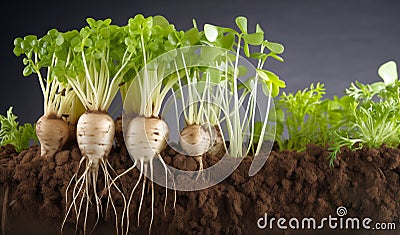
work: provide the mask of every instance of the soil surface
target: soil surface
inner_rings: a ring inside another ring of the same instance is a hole
[[[166,213],[164,211],[165,188],[155,184],[154,220],[152,226],[151,234],[268,234],[271,228],[259,229],[256,222],[266,214],[271,218],[298,218],[312,217],[318,220],[331,216],[339,218],[336,209],[341,206],[347,208],[347,217],[371,218],[373,222],[394,222],[397,228],[392,234],[397,234],[400,230],[400,149],[396,148],[362,149],[353,153],[345,148],[335,161],[334,168],[330,167],[327,158],[329,152],[324,148],[309,144],[305,152],[285,151],[272,151],[265,166],[253,177],[248,177],[248,171],[252,161],[252,157],[246,157],[239,166],[227,179],[215,186],[204,190],[191,192],[177,192],[175,209],[174,206],[174,191],[168,190]],[[0,148],[0,200],[2,215],[2,230],[9,234],[59,234],[66,209],[66,190],[70,180],[77,171],[81,157],[78,147],[73,145],[51,157],[40,157],[40,149],[37,145],[17,155],[11,145]],[[130,207],[130,233],[135,234],[148,234],[151,215],[151,196],[148,183],[140,216],[140,226],[137,226],[137,213],[140,202],[142,187],[141,182],[134,194]],[[111,206],[106,210],[107,196],[102,197],[102,214],[92,234],[115,234],[115,214]],[[198,165],[194,158],[184,156],[168,148],[162,155],[166,163],[179,169],[196,170]],[[124,146],[117,144],[108,159],[116,174],[120,174],[131,166],[132,162]],[[136,168],[119,179],[118,184],[124,194],[128,197],[139,177],[139,172]],[[119,220],[123,210],[123,199],[117,190],[110,190]],[[63,229],[63,234],[75,234],[75,213],[73,209]],[[91,230],[96,221],[96,207],[90,202],[87,223],[87,232]],[[205,167],[215,164],[219,160],[217,156],[207,156],[203,159]],[[277,233],[286,234],[298,234],[304,230],[278,230],[275,224],[272,230]],[[81,216],[77,228],[77,235],[83,232],[83,216]],[[104,184],[104,176],[99,172],[98,189]],[[336,229],[331,231],[349,233],[354,231]],[[313,234],[328,234],[320,230],[316,232],[307,231]],[[68,205],[71,200],[72,186],[68,194]]]

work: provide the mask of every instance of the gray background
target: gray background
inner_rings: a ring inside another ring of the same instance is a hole
[[[288,84],[285,90],[290,92],[305,88],[312,82],[322,82],[326,84],[327,96],[341,95],[350,82],[356,80],[365,83],[380,80],[376,72],[379,65],[388,60],[393,59],[400,63],[400,1],[392,0],[368,0],[348,1],[344,0],[326,1],[256,1],[252,0],[210,1],[174,1],[145,1],[107,1],[107,3],[83,1],[45,1],[38,0],[34,1],[11,1],[1,7],[0,14],[2,31],[0,37],[0,113],[4,114],[10,105],[14,106],[14,111],[19,117],[20,122],[34,122],[43,112],[43,100],[36,76],[26,78],[22,76],[22,58],[15,57],[12,51],[14,38],[29,34],[44,35],[51,27],[64,31],[84,26],[86,17],[102,18],[111,17],[115,24],[125,24],[128,18],[140,12],[146,16],[158,14],[163,15],[179,29],[186,29],[191,26],[192,18],[196,18],[199,26],[208,23],[232,27],[236,16],[241,15],[248,17],[250,26],[260,23],[263,27],[269,40],[284,43],[286,50],[284,54],[285,63],[281,64],[277,62],[267,63],[266,67],[276,72]],[[120,105],[116,104],[110,111],[118,117]]]

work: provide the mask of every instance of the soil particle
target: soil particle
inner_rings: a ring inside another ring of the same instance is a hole
[[[68,161],[70,153],[70,150],[63,150],[65,151],[58,152],[55,156],[55,162],[57,166],[65,165],[64,164]]]
[[[377,222],[397,222],[400,214],[400,149],[383,146],[377,149],[361,149],[355,152],[343,147],[332,169],[327,158],[329,152],[323,147],[308,144],[305,152],[287,151],[272,151],[265,166],[253,177],[248,177],[248,171],[252,161],[252,157],[246,157],[239,166],[227,179],[215,186],[201,191],[176,193],[176,205],[174,209],[174,193],[171,189],[165,195],[165,188],[154,183],[154,219],[152,227],[153,234],[264,234],[268,231],[257,229],[257,220],[267,213],[269,218],[297,218],[312,217],[318,219],[336,214],[336,209],[341,206],[346,207],[348,216],[363,218],[368,217]],[[10,185],[9,209],[8,230],[9,234],[21,234],[33,231],[56,234],[65,213],[65,201],[67,185],[78,168],[81,157],[78,147],[73,146],[56,154],[54,158],[44,158],[40,156],[40,148],[35,146],[17,155],[12,147],[7,146],[0,148],[0,201],[2,201],[6,185]],[[129,209],[130,223],[130,232],[136,234],[147,234],[151,216],[151,184],[144,185],[145,194],[140,216],[140,227],[136,224],[142,189],[142,180],[134,193]],[[198,170],[198,165],[194,158],[183,155],[168,147],[161,155],[167,164],[183,170]],[[118,175],[133,165],[124,145],[120,145],[113,150],[108,159],[113,169]],[[121,177],[116,183],[128,198],[141,173],[136,168]],[[113,210],[105,211],[94,232],[96,234],[109,234],[115,232],[115,218]],[[120,218],[124,203],[122,198],[116,190],[110,190]],[[39,221],[42,229],[35,230],[27,225],[25,231],[20,222],[27,218],[31,221]],[[203,159],[205,167],[217,163],[221,156],[207,156]],[[69,218],[65,229],[66,234],[74,233],[75,227],[74,220]],[[89,227],[95,223],[95,216],[87,221]],[[98,183],[100,187],[104,181],[100,171]],[[92,205],[88,214],[96,215]],[[164,215],[164,201],[166,197],[167,201]],[[80,223],[78,231],[82,229]]]

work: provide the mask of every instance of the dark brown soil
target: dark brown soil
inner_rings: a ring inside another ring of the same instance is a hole
[[[253,177],[248,177],[248,170],[252,161],[251,157],[246,157],[232,175],[218,185],[204,190],[192,192],[177,192],[177,205],[173,208],[173,192],[168,190],[167,215],[163,213],[165,194],[165,189],[155,184],[155,214],[152,230],[152,234],[268,234],[269,228],[262,230],[257,227],[257,220],[267,212],[269,218],[297,218],[312,217],[318,219],[331,215],[337,217],[336,210],[340,205],[346,207],[348,216],[361,218],[368,217],[375,222],[394,222],[398,229],[392,233],[398,235],[400,212],[400,149],[383,147],[376,149],[364,149],[354,152],[344,149],[335,162],[335,166],[331,168],[327,159],[329,152],[320,146],[308,145],[306,152],[282,151],[272,151],[266,165]],[[7,218],[5,229],[8,234],[59,234],[61,223],[65,213],[65,191],[70,179],[76,171],[81,157],[78,147],[73,146],[56,154],[53,158],[44,159],[40,155],[40,148],[36,146],[17,155],[11,146],[0,148],[0,205],[6,205]],[[151,198],[148,192],[145,197],[140,220],[140,227],[135,226],[141,190],[141,183],[134,196],[130,209],[131,232],[137,234],[148,234],[151,212]],[[197,162],[192,158],[178,154],[170,148],[162,154],[166,163],[181,169],[197,170]],[[115,171],[119,174],[133,164],[124,148],[119,145],[108,158]],[[102,217],[93,234],[115,234],[114,213],[109,209]],[[126,196],[131,191],[140,173],[136,169],[120,179]],[[75,219],[70,215],[63,234],[75,234]],[[122,197],[113,191],[114,200],[120,215],[123,205]],[[90,207],[88,225],[89,231],[94,224],[96,208]],[[218,161],[218,157],[206,156],[203,161],[206,167]],[[274,232],[281,231],[282,234],[299,233],[295,230],[284,232],[275,228]],[[3,203],[7,187],[9,188],[8,202]],[[82,229],[81,220],[78,227],[78,235]],[[103,179],[100,173],[98,183],[102,184]]]

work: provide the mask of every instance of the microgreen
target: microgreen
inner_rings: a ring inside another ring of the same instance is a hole
[[[165,75],[155,72],[160,68],[153,68],[148,66],[149,62],[156,58],[160,55],[178,48],[195,45],[199,42],[201,36],[197,28],[193,28],[186,31],[179,31],[162,16],[146,17],[138,15],[133,18],[129,19],[128,24],[125,29],[126,34],[125,43],[135,55],[129,62],[127,66],[128,71],[124,76],[124,81],[120,87],[123,102],[126,98],[128,89],[131,86],[136,96],[131,98],[135,100],[129,107],[133,109],[132,112],[145,117],[158,116],[161,108],[161,105],[170,88],[176,83],[178,78],[175,74],[169,75]],[[164,64],[160,60],[160,64]],[[168,54],[172,56],[177,55]],[[156,63],[151,64],[156,65]]]
[[[288,138],[286,139],[283,134],[283,129],[281,133],[277,133],[277,141],[281,149],[289,149],[304,150],[307,143],[326,144],[327,138],[328,120],[324,108],[328,109],[328,105],[323,106],[322,98],[325,93],[325,89],[323,84],[317,83],[316,85],[312,84],[307,88],[294,94],[283,92],[277,102],[277,107],[285,111],[285,117],[277,122],[283,122],[283,125],[287,128]]]
[[[384,81],[365,85],[358,82],[352,84],[346,91],[348,95],[348,104],[342,107],[349,107],[341,109],[346,111],[346,117],[340,130],[331,130],[332,136],[330,147],[331,152],[330,160],[331,166],[342,146],[346,146],[352,149],[357,149],[366,146],[373,148],[379,147],[383,144],[390,146],[395,147],[400,143],[398,137],[400,133],[400,118],[399,114],[400,110],[400,85],[397,73],[397,67],[395,62],[391,61],[384,64],[378,69],[378,73]]]
[[[226,117],[228,128],[228,133],[231,144],[230,151],[230,155],[234,157],[242,156],[243,154],[248,154],[253,144],[249,144],[244,152],[242,148],[244,142],[246,131],[244,130],[250,129],[250,143],[253,143],[257,140],[257,146],[255,152],[255,156],[260,152],[267,127],[268,119],[270,112],[272,98],[278,96],[280,88],[284,88],[285,84],[277,75],[270,71],[263,69],[266,60],[270,57],[282,62],[284,60],[278,55],[284,52],[284,48],[281,44],[270,42],[264,38],[264,32],[261,27],[257,23],[254,33],[249,33],[247,17],[239,16],[235,21],[239,31],[229,28],[217,26],[209,24],[204,24],[204,36],[200,39],[203,44],[227,49],[235,53],[230,61],[234,71],[232,79],[227,79],[225,87],[232,92],[233,105],[231,106],[226,101],[224,108],[230,115]],[[248,59],[257,59],[256,75],[245,82],[247,84],[239,84],[237,80],[240,72],[239,66],[240,52],[243,52]],[[261,129],[261,133],[255,133],[255,128],[253,128],[256,123],[255,117],[256,115],[257,87],[261,85],[262,89],[268,100],[267,110],[265,112],[265,118]],[[248,101],[245,113],[245,117],[241,120],[239,108],[247,98]],[[260,48],[258,52],[251,52],[250,45]],[[228,100],[229,96],[224,98]]]
[[[14,146],[17,153],[18,153],[25,149],[28,149],[31,141],[37,142],[37,139],[34,128],[31,124],[27,123],[21,126],[17,121],[17,117],[12,111],[13,107],[10,107],[7,112],[7,116],[0,115],[0,146],[3,146],[7,144],[10,144]]]
[[[75,94],[70,87],[59,75],[59,67],[64,66],[65,62],[68,60],[66,51],[62,45],[64,42],[63,34],[54,29],[50,29],[41,39],[34,35],[28,35],[23,38],[16,38],[14,41],[14,55],[19,56],[24,55],[23,62],[24,66],[23,73],[24,76],[29,76],[33,73],[37,75],[40,86],[44,99],[44,115],[55,115],[60,118],[62,117],[66,118],[69,123],[75,124],[81,113],[79,101],[75,98]]]

